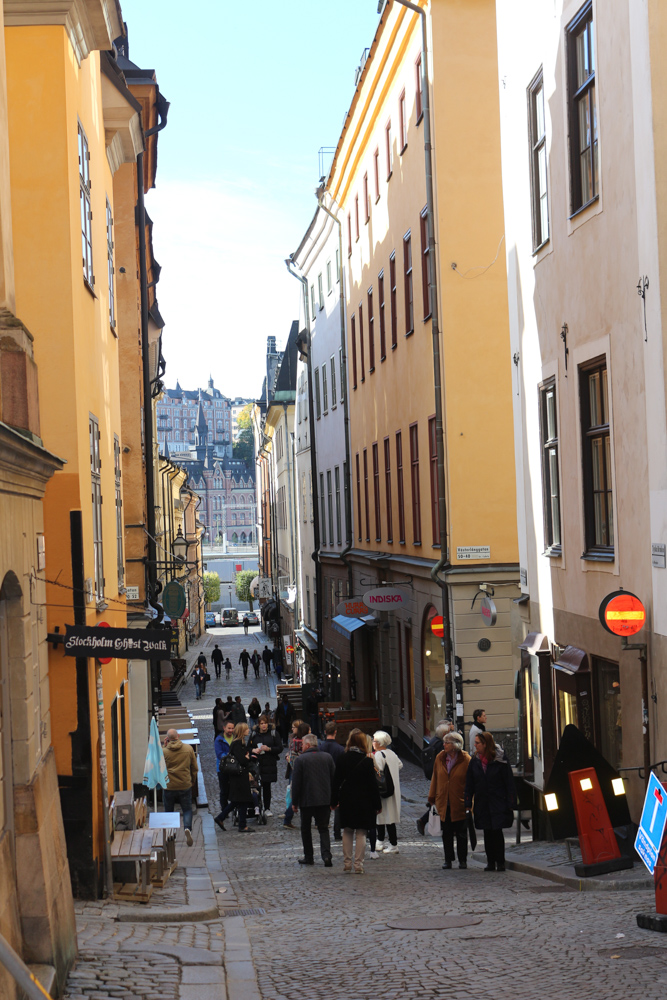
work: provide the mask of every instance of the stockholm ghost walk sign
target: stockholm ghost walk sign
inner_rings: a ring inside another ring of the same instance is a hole
[[[170,634],[168,630],[136,629],[66,625],[64,648],[65,655],[77,657],[160,660],[170,658]]]

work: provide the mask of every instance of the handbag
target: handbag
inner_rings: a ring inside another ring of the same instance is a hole
[[[211,676],[210,673],[206,672],[204,676],[205,681],[207,682],[211,680]]]
[[[471,848],[474,852],[477,844],[477,837],[474,822],[473,814],[469,811],[467,814],[467,825]]]
[[[429,816],[426,828],[427,831],[430,836],[437,837],[441,836],[442,830],[442,826],[440,816],[434,804],[429,810]]]
[[[242,771],[242,767],[240,763],[233,754],[229,753],[222,758],[221,759],[219,769],[220,773],[228,777],[239,776]]]
[[[385,763],[385,767],[381,772],[376,769],[376,777],[378,785],[378,790],[381,798],[385,799],[394,796],[395,788],[392,776],[387,763]],[[386,755],[382,753],[382,757],[386,760]]]

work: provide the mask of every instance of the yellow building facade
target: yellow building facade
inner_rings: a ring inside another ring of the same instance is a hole
[[[348,691],[360,701],[379,704],[380,719],[418,747],[448,711],[443,647],[430,628],[430,618],[443,613],[442,589],[431,575],[441,556],[438,499],[436,407],[429,279],[434,267],[438,294],[440,366],[443,409],[447,547],[441,571],[452,625],[457,721],[469,718],[475,707],[486,707],[492,731],[502,731],[511,743],[515,733],[512,597],[519,596],[508,317],[504,254],[494,2],[486,0],[471,5],[445,0],[421,3],[426,16],[433,164],[435,258],[429,248],[424,140],[424,90],[421,16],[397,3],[386,5],[375,38],[359,73],[356,90],[323,195],[342,223],[347,326],[347,374],[350,409],[350,485],[353,500],[355,596],[374,586],[401,585],[406,601],[397,611],[379,614],[382,626],[356,630],[356,676],[348,679]],[[497,617],[492,628],[471,605],[480,584],[493,585]]]
[[[48,482],[44,502],[46,609],[49,635],[63,634],[66,624],[126,626],[122,493],[122,437],[119,380],[119,337],[114,268],[114,170],[142,150],[139,113],[120,98],[108,65],[113,39],[124,32],[119,6],[109,0],[87,0],[51,15],[32,4],[14,3],[6,24],[9,129],[17,309],[32,332],[38,369],[44,445],[64,459],[64,467]],[[99,763],[101,749],[97,721],[94,660],[65,658],[61,644],[50,645],[51,734],[58,775],[74,894],[93,897],[98,891],[103,846],[103,801]],[[103,667],[103,694],[110,793],[129,784],[127,662],[114,659]]]

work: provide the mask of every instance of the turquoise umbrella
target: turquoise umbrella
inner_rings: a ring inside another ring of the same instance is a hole
[[[149,789],[154,789],[154,808],[157,812],[157,795],[156,791],[157,785],[161,785],[163,789],[168,785],[169,778],[156,720],[154,716],[151,721],[150,733],[144,771],[143,782]]]

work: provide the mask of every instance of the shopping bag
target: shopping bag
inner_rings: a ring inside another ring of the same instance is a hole
[[[435,806],[431,806],[429,810],[429,817],[427,825],[427,831],[430,836],[438,837],[441,836],[441,819]]]

